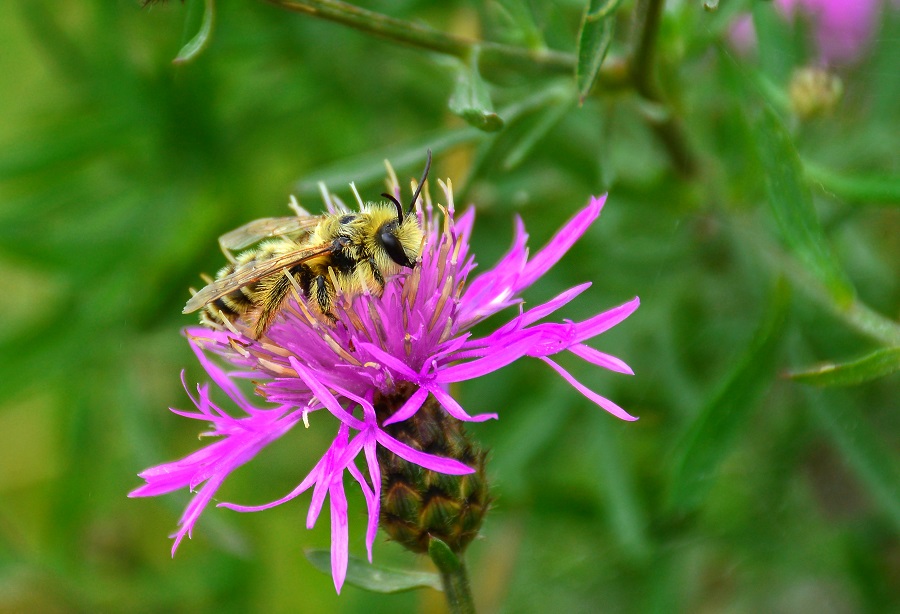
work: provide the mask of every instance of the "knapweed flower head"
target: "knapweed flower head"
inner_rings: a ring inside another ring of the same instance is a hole
[[[626,319],[640,305],[637,298],[579,322],[547,320],[558,310],[587,290],[591,283],[580,284],[537,306],[526,307],[520,294],[540,279],[570,248],[599,216],[607,198],[593,198],[541,249],[530,256],[524,224],[517,218],[512,246],[494,267],[478,275],[469,243],[475,215],[472,209],[456,217],[451,184],[440,182],[446,206],[433,204],[427,190],[417,209],[425,237],[418,265],[388,280],[382,295],[337,296],[333,323],[311,313],[299,291],[288,300],[264,337],[255,341],[240,324],[221,330],[193,327],[186,330],[188,341],[215,388],[221,389],[238,411],[229,410],[213,401],[209,383],[188,394],[197,410],[174,413],[212,424],[206,434],[217,441],[180,460],[153,467],[140,474],[146,483],[129,496],[155,496],[188,487],[194,494],[174,535],[173,554],[228,475],[291,429],[323,410],[337,419],[337,432],[331,445],[296,488],[278,500],[255,506],[218,502],[218,506],[240,511],[257,511],[280,505],[312,489],[306,525],[313,528],[327,500],[330,508],[332,576],[338,593],[344,581],[348,562],[348,507],[345,492],[345,473],[361,488],[368,510],[366,545],[369,561],[379,523],[397,493],[386,493],[398,483],[386,476],[399,462],[435,483],[451,477],[453,494],[424,513],[433,524],[449,515],[465,516],[462,529],[450,536],[461,550],[475,534],[488,503],[483,482],[484,454],[467,442],[459,424],[498,418],[497,413],[476,413],[462,406],[450,392],[450,385],[483,376],[526,357],[540,360],[591,401],[620,419],[635,420],[631,415],[578,380],[557,362],[558,355],[568,352],[596,366],[631,375],[632,371],[623,361],[584,343]],[[256,406],[242,391],[238,381],[252,379],[266,406]],[[490,333],[476,337],[471,328],[489,318],[500,320]],[[346,211],[343,203],[323,190],[328,211]],[[390,168],[390,189],[399,199],[401,190]],[[402,527],[390,536],[401,541],[409,534]]]

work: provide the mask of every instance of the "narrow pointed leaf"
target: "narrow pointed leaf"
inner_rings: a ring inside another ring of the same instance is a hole
[[[813,206],[810,190],[803,177],[803,170],[797,153],[784,126],[771,108],[765,107],[755,126],[757,151],[765,173],[769,204],[786,243],[804,265],[825,285],[833,299],[842,305],[852,300],[855,292],[830,248]]]
[[[793,379],[800,382],[820,386],[846,386],[855,385],[869,381],[900,371],[900,346],[878,350],[857,360],[845,363],[829,363],[807,370],[790,372],[789,376]]]
[[[441,591],[442,587],[440,577],[434,573],[410,570],[402,570],[388,569],[375,566],[360,558],[350,556],[345,583],[369,591],[381,593],[397,593],[422,588],[430,588]],[[315,568],[327,575],[331,575],[330,550],[306,550],[305,556]]]
[[[718,468],[731,449],[736,436],[756,406],[756,402],[773,379],[777,354],[780,347],[789,304],[789,291],[786,283],[781,282],[776,288],[770,307],[744,354],[717,392],[709,399],[690,426],[675,451],[670,496],[670,504],[679,512],[691,512],[699,507],[716,476]]]
[[[526,0],[497,0],[496,5],[510,25],[506,30],[507,38],[517,39],[521,45],[531,49],[540,49],[546,47],[541,28],[537,24],[531,7]]]
[[[590,0],[585,12],[578,37],[577,61],[575,77],[579,98],[579,103],[583,103],[593,87],[599,75],[604,60],[611,44],[614,26],[614,12],[622,0]]]
[[[429,555],[437,567],[444,573],[451,573],[456,571],[463,565],[458,557],[445,542],[435,537],[431,537],[429,541],[428,551]]]
[[[172,63],[181,64],[189,62],[196,58],[208,45],[210,41],[214,23],[215,13],[215,7],[214,0],[204,0],[204,10],[202,22],[199,30],[195,36],[183,46]]]
[[[895,206],[900,205],[900,175],[859,175],[836,172],[832,169],[825,168],[804,160],[804,171],[811,184],[818,187],[827,194],[832,194],[848,202],[864,204],[891,205]]]

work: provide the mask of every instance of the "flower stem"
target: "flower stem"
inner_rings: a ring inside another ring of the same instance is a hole
[[[462,557],[454,552],[442,541],[436,538],[431,538],[428,551],[430,556],[440,572],[445,594],[451,614],[475,614],[475,609],[466,568]]]
[[[531,49],[485,41],[478,41],[446,33],[422,24],[402,20],[358,7],[340,0],[265,0],[271,4],[289,10],[340,23],[353,28],[398,42],[467,60],[475,50],[479,50],[479,60],[485,64],[498,63],[513,64],[520,68],[534,67],[556,73],[574,73],[576,57],[572,54],[546,49]]]
[[[657,37],[665,0],[638,0],[635,10],[635,42],[630,65],[632,81],[636,91],[646,100],[664,107],[667,112],[645,114],[646,120],[668,153],[677,171],[684,177],[689,178],[697,173],[697,162],[689,146],[681,125],[660,93],[654,75]]]

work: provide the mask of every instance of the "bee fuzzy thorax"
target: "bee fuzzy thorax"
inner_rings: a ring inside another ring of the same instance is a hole
[[[424,172],[407,210],[390,194],[382,194],[388,201],[361,203],[359,211],[334,211],[318,216],[301,215],[285,218],[267,218],[253,221],[220,237],[219,244],[230,262],[217,273],[217,278],[191,297],[184,310],[185,314],[202,308],[200,323],[216,329],[247,326],[256,339],[263,335],[294,288],[299,288],[309,310],[327,322],[335,320],[332,309],[337,293],[349,298],[361,294],[381,295],[389,278],[416,265],[423,242],[423,234],[415,207],[430,166],[430,151]],[[234,256],[230,251],[248,248]]]

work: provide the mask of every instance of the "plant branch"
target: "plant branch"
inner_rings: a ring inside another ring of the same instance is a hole
[[[659,114],[644,114],[647,122],[667,151],[679,174],[687,178],[693,177],[697,171],[697,163],[694,155],[689,146],[683,129],[677,118],[669,111],[669,107],[660,92],[655,77],[656,42],[665,0],[638,0],[635,10],[635,41],[630,63],[631,82],[640,96],[653,103],[664,106],[667,112]]]
[[[467,60],[476,48],[480,50],[480,61],[486,64],[508,63],[521,67],[529,67],[557,73],[573,73],[576,61],[575,55],[552,50],[524,48],[485,41],[479,41],[446,33],[423,24],[405,21],[358,7],[339,0],[264,0],[271,4],[287,10],[303,13],[335,22],[394,41]]]
[[[747,223],[746,227],[734,226],[738,236],[746,242],[755,245],[759,254],[777,271],[784,273],[790,281],[805,292],[807,296],[832,313],[850,327],[888,347],[900,347],[900,323],[890,319],[877,312],[855,297],[849,301],[837,300],[832,292],[794,258],[769,239],[763,232]]]

